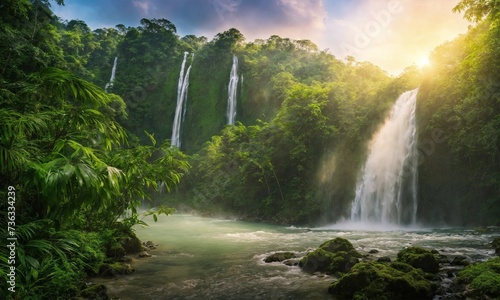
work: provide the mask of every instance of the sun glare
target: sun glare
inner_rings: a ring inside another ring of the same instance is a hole
[[[429,66],[429,62],[430,64],[428,57],[424,57],[420,59],[418,63],[418,67],[421,69],[425,68],[425,67]]]

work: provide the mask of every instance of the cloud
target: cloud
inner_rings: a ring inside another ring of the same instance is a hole
[[[150,2],[148,1],[134,1],[136,0],[132,1],[132,2],[134,6],[140,8],[142,10],[142,14],[147,16],[149,14],[150,6]]]
[[[203,35],[211,39],[218,33],[233,27],[241,31],[249,42],[258,38],[265,39],[273,35],[297,39],[310,39],[322,49],[327,49],[337,57],[343,58],[347,55],[354,55],[358,61],[370,61],[393,74],[397,74],[405,67],[417,62],[436,46],[455,37],[460,32],[465,32],[468,24],[461,16],[450,12],[459,0],[380,0],[141,0],[73,0],[67,2],[66,7],[54,7],[55,13],[66,19],[82,19],[93,29],[115,26],[120,23],[129,26],[138,26],[141,18],[165,18],[175,24],[180,36],[190,34]]]

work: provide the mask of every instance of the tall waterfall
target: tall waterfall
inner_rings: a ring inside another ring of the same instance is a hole
[[[114,62],[113,64],[111,76],[109,81],[105,86],[105,91],[108,92],[108,88],[112,87],[114,82],[116,73],[117,61],[118,57],[116,57],[114,58]]]
[[[180,138],[181,126],[182,120],[184,119],[186,107],[189,82],[189,76],[192,64],[194,57],[194,53],[192,56],[191,63],[187,70],[185,74],[184,74],[187,57],[189,53],[184,51],[184,56],[179,77],[178,86],[177,97],[177,101],[172,133],[171,140],[171,146],[181,147],[181,142]]]
[[[230,80],[228,86],[228,93],[227,114],[228,124],[233,125],[235,124],[236,111],[237,99],[237,87],[239,78],[238,77],[238,58],[233,54],[233,62],[230,75]]]
[[[374,223],[391,224],[415,224],[417,208],[417,169],[418,159],[417,152],[415,112],[418,89],[403,93],[398,99],[392,109],[391,115],[371,140],[369,148],[369,154],[364,166],[362,175],[356,187],[355,199],[351,209],[351,220]]]

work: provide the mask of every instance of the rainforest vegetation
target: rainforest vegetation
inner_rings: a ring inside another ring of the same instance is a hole
[[[432,52],[430,66],[421,70],[411,65],[399,76],[391,76],[370,62],[358,62],[354,57],[337,58],[307,40],[295,40],[278,36],[248,42],[236,28],[228,29],[212,38],[178,35],[175,25],[165,19],[142,19],[138,27],[117,26],[92,30],[82,20],[61,20],[51,12],[51,5],[64,5],[63,0],[4,0],[0,10],[0,196],[0,231],[4,241],[14,226],[17,243],[15,299],[70,299],[79,295],[86,276],[98,274],[103,264],[111,260],[110,250],[135,237],[131,226],[144,223],[140,219],[146,214],[172,213],[168,207],[187,208],[210,214],[227,214],[246,219],[285,224],[313,224],[338,220],[349,210],[359,172],[367,153],[367,143],[400,93],[419,87],[417,107],[419,143],[419,203],[418,218],[420,222],[459,225],[500,224],[500,5],[498,1],[463,0],[454,9],[476,23],[467,33],[441,45]],[[181,135],[182,149],[171,148],[169,141],[176,104],[178,78],[184,52],[193,53],[188,99]],[[237,125],[226,126],[227,87],[233,54],[239,58],[241,78],[238,91]],[[1,247],[0,276],[7,279],[9,254],[7,247]],[[115,57],[118,63],[115,82],[105,92]],[[2,279],[0,298],[5,299],[8,283]],[[157,209],[142,212],[138,208],[153,202]]]

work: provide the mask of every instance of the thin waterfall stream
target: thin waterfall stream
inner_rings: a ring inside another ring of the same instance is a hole
[[[194,54],[192,54],[191,63],[188,68],[185,74],[184,74],[187,57],[189,53],[184,51],[184,57],[183,59],[179,76],[177,95],[177,101],[171,139],[171,145],[180,148],[181,144],[180,133],[181,135],[181,128],[182,122],[185,117],[185,113],[187,100],[189,81],[189,76],[193,59],[194,61]]]
[[[228,125],[234,125],[236,116],[237,98],[237,88],[239,79],[238,74],[238,58],[233,54],[233,61],[230,76],[230,80],[228,86],[228,92],[227,115]]]
[[[112,87],[115,80],[118,57],[116,57],[114,58],[114,62],[113,64],[111,76],[109,81],[105,86],[105,91],[108,92],[108,89]]]

